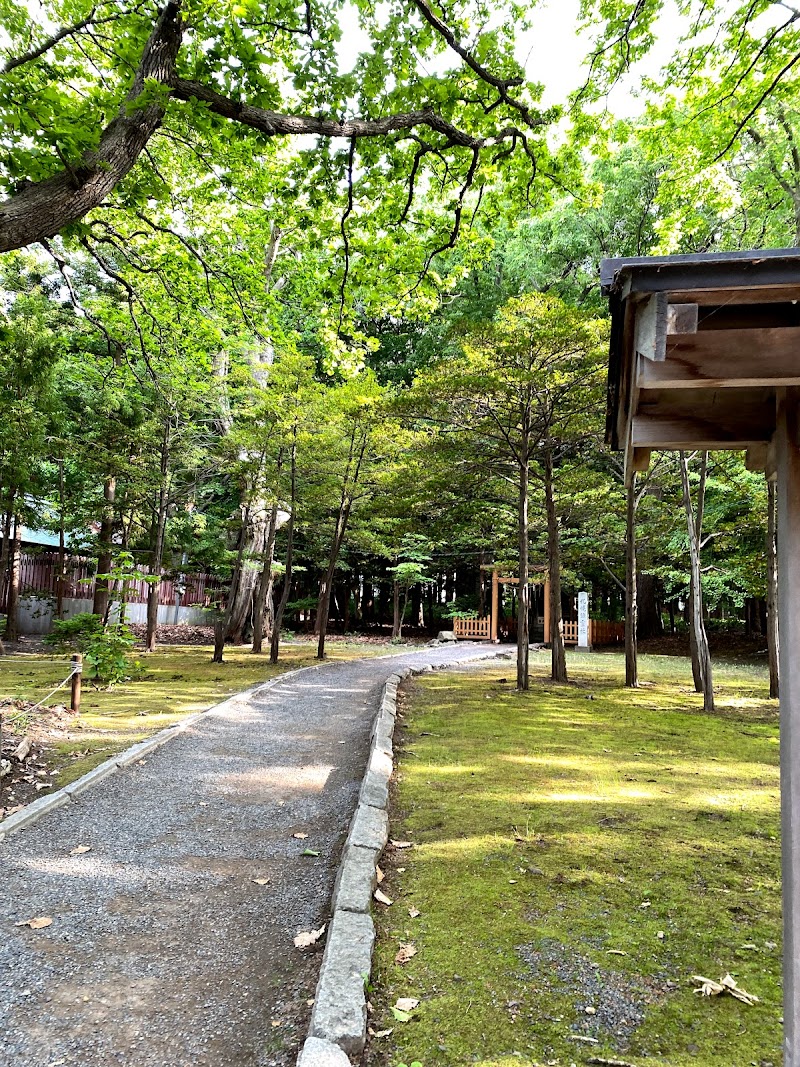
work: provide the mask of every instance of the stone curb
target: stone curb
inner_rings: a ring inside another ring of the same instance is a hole
[[[66,786],[34,801],[18,812],[0,821],[0,842],[17,831],[32,825],[47,813],[77,800],[80,794],[96,785],[112,774],[137,762],[172,739],[179,736],[195,723],[206,716],[217,714],[240,701],[258,696],[279,683],[305,672],[315,670],[327,664],[323,661],[280,674],[247,690],[233,695],[201,712],[195,713],[118,753]]]
[[[356,808],[345,843],[333,892],[330,924],[313,1006],[308,1036],[297,1060],[297,1067],[345,1067],[360,1060],[367,1037],[366,985],[370,976],[375,933],[371,910],[372,896],[377,880],[377,862],[388,839],[388,813],[389,783],[393,773],[393,736],[396,720],[397,688],[401,681],[413,675],[452,668],[484,658],[497,658],[497,652],[465,661],[402,668],[387,679],[371,734],[369,755]]]

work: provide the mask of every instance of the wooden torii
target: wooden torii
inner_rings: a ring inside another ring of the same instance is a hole
[[[652,449],[746,449],[748,467],[777,480],[778,499],[780,675],[780,730],[784,983],[784,1067],[800,1067],[800,249],[603,260],[600,284],[610,303],[612,322],[608,384],[607,443],[624,452],[627,484],[635,472],[647,469]]]
[[[490,633],[489,638],[492,643],[499,643],[499,585],[504,584],[519,585],[519,577],[501,576],[500,572],[502,568],[497,565],[483,566],[482,569],[491,570],[492,577],[490,625]],[[549,576],[544,578],[545,596],[545,605],[549,604]],[[545,629],[548,630],[549,612],[545,608]],[[530,584],[538,584],[536,576],[532,575],[528,578]],[[535,571],[541,571],[545,568],[531,568]]]

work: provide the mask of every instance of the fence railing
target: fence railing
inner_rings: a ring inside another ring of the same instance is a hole
[[[457,638],[477,640],[490,640],[490,618],[454,618],[454,633]]]
[[[602,620],[588,620],[588,642],[590,646],[609,645],[613,644],[624,643],[625,637],[625,622],[614,622]],[[563,621],[564,642],[568,645],[578,645],[578,621],[568,621]]]

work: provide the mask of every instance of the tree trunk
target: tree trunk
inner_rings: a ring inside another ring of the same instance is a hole
[[[9,565],[10,572],[7,602],[7,618],[4,636],[7,641],[17,642],[19,637],[17,613],[18,613],[20,582],[20,559],[21,525],[18,514],[14,518],[13,535],[11,540]]]
[[[693,651],[693,670],[697,692],[702,692],[704,710],[714,711],[713,681],[710,654],[703,616],[700,549],[707,459],[707,453],[703,454],[696,516],[692,505],[689,478],[688,461],[685,452],[680,452],[680,465],[684,506],[686,515],[690,558],[690,646]]]
[[[329,616],[332,588],[337,564],[349,518],[350,507],[348,502],[340,512],[331,547],[327,570],[320,587],[316,623],[318,635],[317,659],[323,660],[325,653],[325,643]]]
[[[636,474],[633,473],[631,484],[627,489],[626,546],[626,605],[625,628],[625,649],[626,687],[638,688],[638,632],[637,559],[636,530]]]
[[[169,497],[168,472],[169,468],[170,422],[166,418],[163,431],[159,493],[156,517],[154,546],[151,554],[150,573],[158,576],[158,581],[148,585],[145,650],[149,653],[154,652],[156,646],[162,563]]]
[[[268,605],[271,600],[272,582],[272,573],[279,506],[276,500],[272,507],[270,513],[264,562],[258,585],[255,594],[253,618],[253,635],[252,652],[258,654],[262,652],[265,624],[267,617]],[[267,631],[270,637],[272,632],[267,625]]]
[[[526,692],[529,688],[529,557],[528,543],[529,533],[528,504],[529,490],[529,467],[527,459],[528,447],[527,433],[523,433],[523,438],[520,447],[521,456],[525,457],[519,465],[518,506],[518,550],[519,554],[517,616],[517,690]]]
[[[106,621],[110,604],[110,579],[98,577],[110,572],[113,558],[112,554],[114,517],[114,508],[116,493],[116,480],[114,476],[108,476],[104,482],[104,505],[99,536],[97,574],[95,585],[92,611]]]
[[[4,605],[7,600],[9,579],[8,570],[10,554],[11,536],[13,527],[14,503],[17,491],[13,488],[10,492],[8,509],[5,513],[3,522],[2,545],[0,552],[0,596]]]
[[[400,591],[399,582],[395,580],[392,587],[393,599],[393,616],[392,639],[398,639],[401,633],[402,623],[400,608]]]
[[[564,641],[561,596],[560,551],[558,524],[554,495],[554,474],[552,450],[548,445],[545,450],[545,488],[547,523],[547,540],[550,593],[550,604],[548,608],[550,616],[551,662],[551,677],[553,681],[564,683],[568,682]]]
[[[66,579],[65,554],[65,515],[64,459],[58,459],[59,475],[59,541],[57,562],[56,601],[55,617],[59,620],[63,619],[64,609],[64,591]]]
[[[767,574],[767,630],[770,688],[770,697],[779,698],[779,641],[778,618],[778,578],[777,555],[777,526],[778,520],[776,482],[768,481],[768,488]]]
[[[270,663],[278,663],[280,647],[280,634],[285,611],[289,598],[292,580],[294,527],[296,503],[296,426],[293,432],[293,439],[290,458],[290,513],[287,525],[287,545],[285,563],[284,579],[280,599],[275,612],[270,644]]]
[[[225,640],[230,628],[231,615],[240,590],[246,539],[246,531],[250,515],[250,509],[249,505],[245,509],[240,534],[239,547],[230,585],[226,610],[223,618],[215,623],[215,641],[212,661],[216,663],[223,663]]]

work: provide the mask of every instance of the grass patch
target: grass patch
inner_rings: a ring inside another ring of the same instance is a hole
[[[704,715],[685,659],[642,657],[640,691],[623,689],[624,663],[619,655],[570,656],[572,686],[555,686],[545,681],[546,656],[531,659],[535,681],[528,695],[513,691],[513,666],[418,679],[406,704],[392,834],[415,842],[414,849],[387,853],[385,890],[396,903],[378,916],[379,938],[373,982],[373,1030],[394,1029],[389,1037],[373,1040],[368,1058],[371,1065],[421,1062],[426,1067],[476,1063],[484,1067],[580,1064],[594,1057],[678,1067],[747,1067],[781,1063],[779,790],[777,704],[767,698],[767,680],[762,667],[727,664],[717,668],[718,712]],[[751,1008],[729,997],[702,1000],[692,992],[691,974],[717,979],[728,971],[761,1002]],[[410,1021],[397,1021],[389,1010],[399,996],[421,1000]],[[404,966],[394,963],[399,944],[412,942],[419,951]]]
[[[52,777],[52,787],[65,786],[112,755],[191,714],[205,710],[229,696],[292,669],[318,662],[314,658],[315,647],[308,643],[282,649],[280,662],[272,667],[267,655],[253,655],[249,647],[227,647],[223,664],[211,663],[212,648],[200,646],[163,646],[153,654],[140,656],[145,672],[142,678],[106,690],[84,683],[80,717],[70,720],[68,730],[55,730],[45,740],[47,766],[59,772]],[[69,657],[20,652],[0,658],[0,699],[39,700],[69,673]],[[395,651],[387,645],[335,642],[328,647],[327,661],[379,655]],[[48,703],[69,702],[69,688],[57,692]],[[16,732],[25,733],[25,722],[18,724]],[[40,724],[47,734],[47,722]]]

